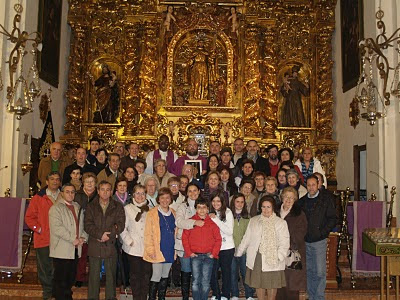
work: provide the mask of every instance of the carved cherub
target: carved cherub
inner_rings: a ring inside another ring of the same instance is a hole
[[[176,19],[173,15],[173,6],[168,6],[167,11],[166,17],[164,23],[165,28],[168,33],[170,30],[171,22],[171,18],[174,21],[176,21]]]
[[[239,29],[238,16],[236,12],[236,8],[235,7],[231,7],[230,12],[231,10],[231,15],[229,16],[228,21],[231,20],[232,20],[231,32],[235,32],[237,35],[239,34],[238,29]]]

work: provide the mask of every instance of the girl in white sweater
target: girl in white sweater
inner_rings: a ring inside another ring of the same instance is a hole
[[[225,300],[229,299],[231,288],[231,265],[235,250],[235,247],[233,237],[233,228],[234,222],[233,215],[230,209],[226,207],[227,200],[226,198],[226,194],[220,190],[217,190],[210,195],[210,200],[209,209],[210,213],[209,215],[214,222],[218,225],[222,239],[221,249],[219,255],[219,259],[215,259],[214,262],[213,271],[211,279],[211,287],[213,294],[212,299],[220,299]],[[222,277],[222,294],[219,288],[217,275],[219,267],[221,267]]]

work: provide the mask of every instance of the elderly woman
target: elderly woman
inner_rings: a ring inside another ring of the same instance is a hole
[[[277,295],[277,299],[284,300],[299,300],[299,290],[306,290],[306,247],[304,238],[307,232],[307,220],[305,214],[297,203],[297,191],[292,187],[288,187],[283,190],[281,195],[282,203],[280,207],[277,210],[278,215],[287,222],[288,228],[290,235],[290,250],[298,250],[301,256],[302,268],[301,270],[285,269],[286,287],[279,289]]]
[[[133,195],[132,202],[128,204],[124,207],[126,216],[125,227],[124,231],[120,235],[123,243],[122,248],[128,258],[130,271],[130,283],[132,290],[133,299],[146,300],[147,296],[150,278],[152,270],[151,263],[143,260],[144,246],[144,230],[147,213],[149,210],[146,199],[145,187],[141,185],[136,185],[133,190]]]
[[[247,266],[245,282],[251,287],[256,288],[257,298],[261,300],[267,299],[272,300],[276,298],[277,289],[286,286],[286,282],[284,273],[285,265],[285,261],[290,243],[289,233],[287,223],[275,214],[275,200],[269,196],[265,196],[260,200],[259,207],[261,214],[251,218],[245,234],[237,250],[235,255],[239,257],[246,253],[246,266]]]
[[[144,250],[143,259],[148,262],[152,263],[152,275],[149,288],[149,300],[155,300],[157,291],[158,291],[158,300],[164,300],[166,295],[167,286],[169,273],[171,266],[174,261],[175,249],[175,212],[170,206],[172,199],[172,192],[167,188],[161,188],[158,193],[157,198],[158,205],[150,210],[147,215],[144,232]]]
[[[124,205],[124,206],[132,202],[132,196],[128,193],[127,189],[128,185],[128,181],[127,178],[123,177],[119,177],[121,178],[117,178],[115,185],[115,192],[112,198],[117,201]]]
[[[158,191],[159,187],[158,182],[153,176],[148,176],[150,177],[147,177],[144,183],[144,184],[146,191],[146,198],[148,202],[149,207],[152,208],[156,206],[157,204],[156,198],[157,198]]]
[[[168,172],[167,169],[167,165],[166,160],[162,159],[157,159],[154,163],[154,172],[153,176],[158,182],[158,186],[161,187],[168,187],[168,179],[172,177],[174,177],[174,175]]]
[[[278,207],[281,203],[281,200],[279,196],[278,183],[275,177],[269,176],[266,178],[265,186],[266,184],[266,195],[272,196],[274,198],[276,206]]]
[[[300,169],[303,176],[305,180],[311,175],[316,172],[321,173],[323,176],[324,180],[324,185],[326,188],[326,180],[325,173],[322,167],[320,162],[317,158],[313,157],[312,149],[310,147],[306,147],[302,149],[302,156],[295,162],[295,166],[296,166]]]
[[[289,148],[283,148],[279,150],[278,155],[278,160],[279,158],[281,168],[286,166],[286,168],[291,169],[295,169],[299,175],[300,178],[302,183],[304,182],[304,179],[302,174],[299,168],[293,164],[294,155],[293,151]]]
[[[298,175],[298,173],[293,169],[291,169],[287,171],[286,174],[288,185],[296,189],[298,193],[298,199],[302,198],[303,196],[307,194],[307,190],[302,184],[301,186],[300,178]]]
[[[87,207],[88,203],[92,202],[98,195],[96,187],[97,182],[97,178],[95,174],[91,172],[83,174],[82,178],[83,188],[76,192],[75,196],[74,201],[78,203],[84,212]],[[82,247],[82,254],[80,258],[79,258],[76,275],[76,280],[75,287],[81,287],[83,282],[87,281],[86,267],[87,263],[88,245],[87,243],[84,243]]]

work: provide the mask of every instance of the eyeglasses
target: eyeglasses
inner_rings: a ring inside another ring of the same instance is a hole
[[[135,195],[140,195],[144,196],[146,194],[143,192],[135,192]]]
[[[169,187],[178,187],[180,185],[176,184],[170,184]]]

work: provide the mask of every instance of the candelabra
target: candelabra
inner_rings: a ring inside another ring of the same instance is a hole
[[[399,80],[400,74],[400,63],[394,68],[390,66],[388,59],[383,51],[394,46],[399,56],[400,52],[400,36],[398,35],[400,28],[397,28],[391,36],[386,36],[386,27],[383,21],[384,13],[380,7],[376,13],[377,23],[377,28],[382,31],[375,39],[368,38],[360,42],[361,60],[362,71],[357,85],[354,99],[350,106],[350,116],[351,124],[356,128],[360,116],[369,122],[372,127],[378,120],[386,116],[386,106],[390,105],[390,94],[396,97],[400,97],[400,84]],[[394,78],[389,93],[388,89],[388,79],[390,70],[394,70]],[[377,86],[378,77],[374,74],[379,74],[379,77],[382,81],[382,89],[380,93]],[[360,103],[362,108],[365,112],[361,113],[359,107]],[[379,103],[381,103],[382,110],[379,112]],[[397,45],[394,44],[397,40]]]
[[[0,33],[6,36],[9,41],[14,45],[10,53],[9,58],[6,62],[8,66],[9,76],[9,84],[7,87],[7,111],[16,115],[16,118],[20,120],[22,116],[33,111],[32,104],[36,97],[38,97],[41,93],[41,89],[39,76],[39,72],[37,68],[37,51],[41,51],[42,46],[40,33],[36,32],[29,33],[25,31],[21,31],[19,27],[21,20],[21,14],[23,10],[23,6],[19,3],[14,5],[14,9],[16,13],[13,20],[13,27],[11,32],[7,31],[5,27],[0,24]],[[25,79],[23,74],[24,64],[24,58],[27,53],[26,48],[28,42],[32,42],[32,50],[30,51],[33,57],[33,62]],[[2,75],[0,69],[0,90],[3,90],[3,84],[1,79]]]

